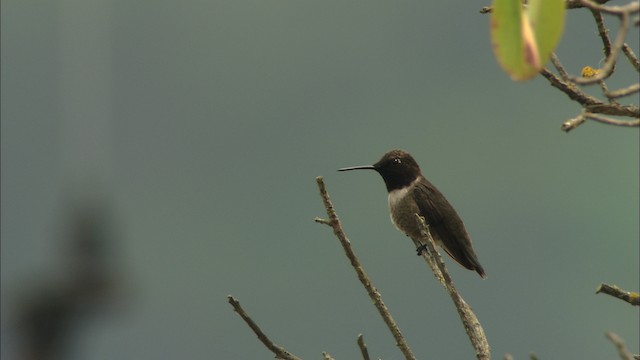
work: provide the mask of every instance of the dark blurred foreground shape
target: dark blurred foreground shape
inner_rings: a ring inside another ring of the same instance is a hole
[[[18,338],[18,351],[22,360],[59,360],[69,358],[74,346],[74,336],[81,327],[82,322],[111,308],[118,295],[114,254],[116,233],[113,222],[113,214],[104,198],[88,200],[71,201],[62,213],[62,236],[56,240],[62,245],[61,276],[42,274],[36,282],[24,284],[27,294],[17,300],[15,315]]]

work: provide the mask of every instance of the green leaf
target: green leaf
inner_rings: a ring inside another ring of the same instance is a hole
[[[565,14],[565,4],[564,0],[534,0],[529,2],[529,6],[526,13],[534,31],[534,35],[538,45],[540,59],[542,68],[557,45],[561,37],[563,30]]]
[[[564,0],[530,0],[527,11],[523,9],[520,0],[494,0],[490,22],[492,44],[496,58],[503,69],[510,75],[513,80],[527,80],[537,75],[547,61],[551,53],[557,44],[562,33],[564,18]]]

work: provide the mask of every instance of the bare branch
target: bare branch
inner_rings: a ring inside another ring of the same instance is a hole
[[[590,9],[596,23],[597,29],[598,29],[598,33],[602,41],[603,45],[603,51],[605,58],[611,56],[611,42],[608,35],[609,30],[604,26],[604,20],[601,12],[596,10]]]
[[[572,80],[577,84],[592,84],[607,78],[613,73],[617,59],[618,53],[625,45],[625,40],[629,27],[629,18],[631,14],[636,13],[640,11],[640,4],[634,1],[624,6],[604,6],[588,0],[579,0],[584,6],[589,8],[592,12],[596,21],[600,37],[602,38],[606,60],[603,66],[595,76],[589,77],[578,77]],[[605,27],[600,13],[606,13],[618,16],[620,19],[620,26],[616,37],[613,44],[611,44],[608,35],[608,31]]]
[[[603,80],[601,80],[597,83],[599,84],[603,94],[607,95],[609,92],[608,86],[607,86],[605,81]],[[614,98],[607,96],[611,105],[616,105],[620,106],[620,105],[616,99],[617,98]]]
[[[550,82],[550,84],[563,92],[571,99],[577,102],[583,106],[585,110],[591,113],[595,113],[618,116],[634,117],[636,118],[640,117],[640,107],[633,105],[622,105],[615,103],[608,104],[601,101],[596,98],[589,95],[584,92],[573,83],[562,79],[552,72],[545,68],[539,73]],[[564,69],[557,58],[552,57],[552,61],[560,73]],[[565,130],[567,122],[563,126],[563,130]],[[568,129],[570,130],[576,127],[574,126]],[[619,94],[613,93],[616,97]],[[633,90],[633,86],[631,86],[631,91]],[[578,120],[577,118],[571,120]]]
[[[586,121],[586,117],[584,116],[584,112],[573,118],[568,120],[562,124],[561,129],[566,132],[568,132],[576,128]]]
[[[574,118],[567,121],[562,125],[562,130],[569,131],[582,124],[588,119],[608,124],[627,127],[637,127],[640,119],[640,105],[623,105],[618,103],[617,99],[639,92],[640,84],[633,84],[625,88],[609,92],[607,85],[603,80],[611,76],[615,70],[618,56],[621,50],[636,70],[640,72],[640,62],[634,52],[624,41],[628,33],[630,19],[631,15],[640,12],[640,6],[638,2],[632,2],[624,6],[606,6],[607,0],[566,0],[567,9],[572,9],[586,7],[591,11],[600,37],[603,45],[603,53],[605,57],[605,63],[601,68],[581,76],[570,76],[555,53],[550,54],[550,61],[557,70],[558,76],[546,68],[540,70],[541,75],[547,79],[552,86],[563,92],[572,100],[580,104],[584,112]],[[616,16],[620,19],[620,26],[614,42],[612,43],[609,37],[609,30],[605,27],[602,12]],[[608,101],[603,101],[584,92],[579,85],[599,84]],[[607,118],[596,114],[634,118],[634,120],[628,121]],[[484,13],[491,12],[491,7],[485,7],[479,12]]]
[[[589,112],[585,112],[584,115],[587,119],[593,120],[605,124],[626,127],[640,127],[640,119],[637,119],[629,121],[610,118]]]
[[[593,9],[589,9],[595,21],[598,32],[599,35],[603,44],[603,53],[605,58],[609,58],[611,55],[611,50],[612,46],[608,34],[609,30],[605,26],[603,17],[601,12]],[[604,95],[608,93],[608,88],[604,80],[598,81]],[[614,61],[610,73],[611,74],[615,71],[615,67],[616,63]],[[614,98],[609,97],[609,102],[615,102]]]
[[[608,104],[601,101],[596,98],[589,95],[584,92],[574,84],[569,81],[564,81],[546,68],[541,71],[541,75],[547,79],[553,87],[555,87],[565,93],[571,99],[579,103],[588,111],[592,113],[597,113],[617,116],[640,117],[640,107],[631,105]],[[559,62],[558,66],[562,66]]]
[[[292,360],[300,360],[300,358],[286,350],[286,349],[272,342],[262,331],[259,327],[249,316],[244,310],[241,306],[239,302],[233,296],[229,295],[228,297],[228,301],[234,309],[240,316],[249,326],[257,336],[260,341],[272,352],[275,354],[277,359]]]
[[[590,105],[600,103],[598,99],[587,94],[581,90],[574,84],[570,82],[566,82],[561,79],[556,75],[547,69],[545,68],[541,71],[541,75],[549,81],[551,85],[557,88],[569,96],[569,98],[583,105]]]
[[[627,302],[632,305],[636,306],[640,306],[640,294],[636,292],[632,292],[621,289],[617,286],[613,285],[609,285],[603,283],[598,286],[596,290],[596,294],[603,293],[615,297],[619,299]]]
[[[566,9],[574,9],[581,8],[585,7],[580,0],[567,0],[565,1],[566,5]],[[492,7],[488,6],[487,6],[480,8],[480,13],[484,14],[492,12]],[[595,3],[600,4],[604,4],[608,2],[610,0],[596,0]]]
[[[416,214],[417,220],[421,227],[421,233],[426,244],[427,251],[422,253],[422,255],[432,269],[436,278],[438,278],[449,294],[456,308],[461,319],[466,332],[476,353],[476,358],[480,360],[490,359],[490,348],[483,329],[478,319],[469,306],[460,295],[455,287],[451,278],[439,253],[436,248],[435,243],[424,218]]]
[[[628,96],[635,93],[640,92],[640,83],[636,83],[629,86],[628,87],[613,91],[611,91],[605,94],[608,98],[613,99]]]
[[[616,334],[612,332],[606,332],[605,335],[615,346],[621,359],[624,360],[633,360],[634,358],[633,356],[626,347],[622,339]]]
[[[581,1],[579,0],[567,0],[566,3],[567,6],[565,7],[568,9],[572,9],[581,8],[585,7]],[[598,4],[602,5],[608,2],[610,0],[596,0],[595,2]]]
[[[636,69],[636,71],[640,72],[640,61],[631,48],[625,43],[622,48],[623,53],[624,53],[630,62],[632,66]]]
[[[583,0],[598,8],[590,8],[596,22],[599,34],[602,40],[604,53],[607,59],[604,67],[591,76],[583,76],[579,78],[570,78],[555,54],[551,54],[551,61],[558,71],[560,77],[552,73],[547,69],[543,69],[541,73],[552,85],[566,94],[573,100],[581,104],[586,115],[582,114],[564,123],[562,127],[563,131],[570,131],[584,122],[587,118],[601,122],[620,126],[635,127],[638,121],[624,121],[605,118],[594,114],[600,114],[629,117],[640,118],[640,107],[635,105],[620,105],[615,99],[637,92],[638,84],[634,84],[624,89],[610,92],[603,80],[613,72],[618,51],[622,49],[634,66],[640,66],[632,50],[623,42],[626,35],[625,31],[620,30],[614,44],[611,43],[608,37],[608,31],[604,26],[600,10],[600,5]],[[585,84],[598,82],[610,103],[604,102],[585,93],[579,88],[577,84]],[[629,7],[613,7],[608,11],[621,16],[622,25],[629,25],[624,21],[628,20],[628,13]]]
[[[628,105],[608,104],[600,102],[584,106],[584,110],[591,113],[610,115],[617,116],[622,116],[640,118],[640,107],[635,105]]]
[[[350,261],[357,274],[358,278],[365,288],[369,296],[373,302],[396,341],[396,344],[400,349],[406,359],[411,359],[415,360],[415,357],[396,323],[382,299],[381,295],[373,285],[371,280],[366,273],[359,260],[355,254],[345,233],[324,185],[323,178],[319,176],[316,179],[324,205],[326,209],[329,220],[321,222],[332,227],[334,234],[340,242],[347,257]]]
[[[364,341],[363,336],[362,334],[359,334],[357,338],[357,343],[362,355],[363,359],[364,360],[370,360],[370,356],[369,355],[368,350]]]
[[[636,13],[640,11],[640,4],[634,1],[633,1],[626,5],[622,6],[605,6],[602,4],[589,0],[576,0],[580,3],[585,7],[590,9],[614,15],[621,16],[625,14],[630,15],[628,14]]]
[[[550,55],[550,59],[552,63],[557,70],[563,81],[565,82],[569,81],[569,76],[563,65],[561,63],[558,57],[555,53],[556,52],[552,52]]]
[[[610,118],[592,113],[587,111],[583,111],[582,113],[575,117],[564,122],[561,127],[562,131],[568,132],[583,124],[587,119],[610,125],[620,126],[625,127],[640,127],[640,119],[637,119],[628,121]]]

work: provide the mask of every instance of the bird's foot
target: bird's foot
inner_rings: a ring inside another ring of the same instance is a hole
[[[422,244],[416,248],[417,254],[419,256],[420,256],[425,252],[427,251],[427,246],[426,244]]]

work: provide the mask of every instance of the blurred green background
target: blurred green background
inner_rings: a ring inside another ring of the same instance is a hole
[[[273,358],[226,302],[232,293],[273,340],[303,358],[319,358],[324,350],[341,360],[359,358],[355,335],[363,333],[372,356],[395,360],[402,357],[328,227],[313,223],[313,217],[325,215],[314,178],[322,174],[353,245],[419,359],[470,359],[474,355],[450,300],[406,238],[390,225],[383,181],[374,172],[336,173],[336,168],[374,163],[385,151],[398,147],[412,152],[428,178],[450,199],[464,220],[489,279],[483,280],[445,258],[458,287],[482,322],[496,360],[508,352],[523,360],[533,351],[542,359],[613,359],[618,355],[603,332],[618,332],[633,352],[639,352],[638,309],[605,295],[593,294],[602,281],[637,291],[639,274],[639,152],[638,130],[587,123],[567,135],[559,125],[581,109],[543,79],[514,84],[499,68],[490,51],[487,16],[477,11],[488,2],[236,0],[226,1],[63,0],[57,1],[2,0],[1,212],[2,359],[18,359],[23,340],[15,326],[25,299],[83,270],[68,270],[64,250],[68,240],[68,209],[79,201],[106,208],[110,249],[105,270],[113,284],[105,310],[74,322],[67,357],[73,359],[253,359]],[[590,12],[583,10],[568,11],[567,28],[557,53],[574,75],[585,65],[598,66],[603,54]],[[638,76],[623,59],[610,89],[634,83]],[[632,31],[627,43],[638,45],[638,31]],[[617,20],[605,18],[615,34]]]

